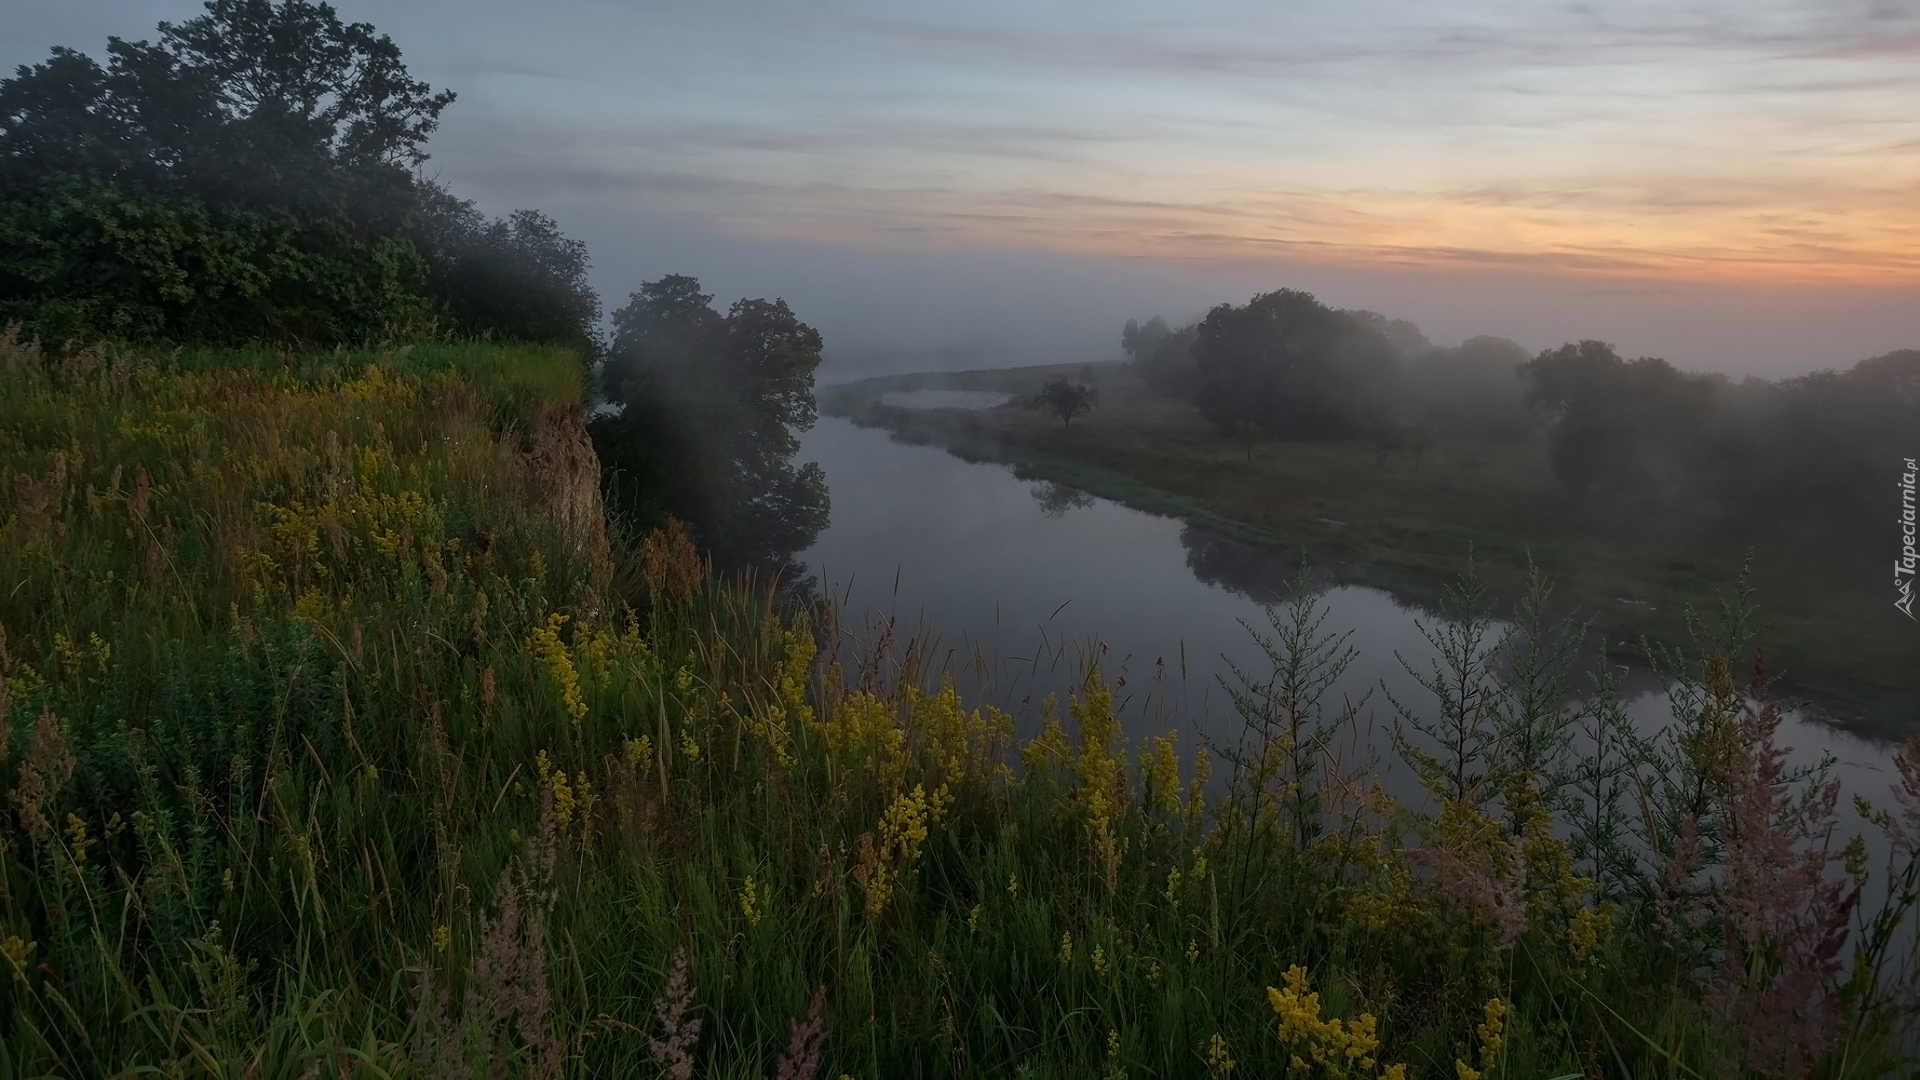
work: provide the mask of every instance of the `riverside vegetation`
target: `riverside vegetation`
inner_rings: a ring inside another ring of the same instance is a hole
[[[1551,440],[1525,408],[1511,362],[1516,345],[1474,373],[1484,381],[1504,366],[1509,408],[1456,409],[1479,424],[1430,422],[1398,446],[1408,424],[1337,437],[1282,439],[1251,423],[1215,424],[1195,404],[1159,387],[1142,364],[1073,365],[879,377],[822,389],[821,411],[892,431],[900,440],[939,445],[966,459],[1009,463],[1019,474],[1067,485],[1275,552],[1304,552],[1348,582],[1380,588],[1422,605],[1435,606],[1470,548],[1494,593],[1509,602],[1524,592],[1528,567],[1535,561],[1555,578],[1564,609],[1588,612],[1612,653],[1644,664],[1640,640],[1686,642],[1686,610],[1711,607],[1718,587],[1739,577],[1750,551],[1750,579],[1765,600],[1770,651],[1787,687],[1841,725],[1884,739],[1906,739],[1920,716],[1920,666],[1914,665],[1914,628],[1894,608],[1882,557],[1895,532],[1889,514],[1838,514],[1818,525],[1781,514],[1755,500],[1749,514],[1732,514],[1715,498],[1716,512],[1620,505],[1611,498],[1569,489],[1555,478]],[[1101,391],[1097,409],[1067,427],[1042,410],[1019,407],[1050,379],[1088,381]],[[1008,406],[988,409],[904,408],[885,404],[886,393],[920,389],[989,390],[1008,394]],[[1890,408],[1920,408],[1920,397],[1887,394]],[[1863,471],[1827,463],[1833,475]],[[1891,481],[1881,502],[1894,507]]]
[[[1766,676],[1739,602],[1692,653],[1667,657],[1677,725],[1651,741],[1635,736],[1610,682],[1569,686],[1582,631],[1546,623],[1547,588],[1536,575],[1508,636],[1471,578],[1450,590],[1422,700],[1397,701],[1394,749],[1420,776],[1427,802],[1401,806],[1337,747],[1354,711],[1322,699],[1352,654],[1305,589],[1273,611],[1260,666],[1236,688],[1243,737],[1184,749],[1171,735],[1125,744],[1100,675],[1032,719],[962,703],[941,674],[745,577],[717,578],[674,524],[637,538],[604,527],[595,458],[580,423],[581,365],[564,348],[440,344],[292,354],[95,348],[50,355],[10,337],[0,350],[1,625],[0,1076],[813,1076],[1234,1077],[1881,1076],[1912,1067],[1916,960],[1898,929],[1920,896],[1920,745],[1902,751],[1899,805],[1865,807],[1883,853],[1834,834],[1836,787],[1784,769]]]

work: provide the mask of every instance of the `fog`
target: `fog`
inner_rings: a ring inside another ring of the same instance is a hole
[[[827,342],[821,379],[834,381],[880,374],[1120,359],[1119,326],[1160,313],[1176,324],[1195,320],[1212,306],[1286,286],[1311,292],[1333,307],[1369,309],[1415,322],[1437,345],[1454,345],[1481,333],[1509,337],[1535,352],[1572,340],[1595,338],[1614,343],[1624,356],[1658,355],[1685,369],[1778,377],[1834,367],[1920,342],[1920,291],[1910,287],[1811,287],[1761,289],[1674,282],[1566,278],[1516,271],[1185,260],[1034,250],[991,250],[907,237],[883,246],[742,235],[717,222],[689,221],[589,200],[548,200],[543,206],[592,248],[595,285],[613,308],[642,281],[677,272],[697,276],[723,302],[743,296],[782,296]],[[460,189],[497,214],[530,195],[465,182]]]
[[[1144,6],[909,12],[847,0],[805,15],[758,3],[617,5],[568,0],[538,6],[407,0],[340,8],[394,36],[416,76],[461,94],[429,144],[428,172],[493,217],[537,207],[591,248],[594,285],[611,311],[643,281],[681,272],[703,280],[723,304],[742,296],[782,296],[826,338],[824,377],[1118,357],[1117,326],[1156,313],[1176,319],[1284,286],[1418,323],[1438,345],[1493,333],[1535,350],[1590,337],[1691,370],[1788,376],[1920,343],[1920,293],[1909,261],[1916,81],[1910,59],[1914,12],[1798,3],[1678,11],[1659,4],[1528,11],[1377,3],[1356,14],[1341,6],[1225,7],[1199,20]],[[54,44],[99,51],[107,35],[150,37],[155,21],[196,15],[196,0],[82,0],[60,5],[9,4],[0,67],[40,61]]]

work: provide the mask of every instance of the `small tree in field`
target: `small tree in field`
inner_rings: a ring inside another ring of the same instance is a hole
[[[1064,376],[1048,381],[1030,405],[1034,408],[1043,408],[1063,421],[1063,427],[1069,427],[1072,419],[1090,412],[1098,398],[1098,390],[1088,386],[1069,382]]]

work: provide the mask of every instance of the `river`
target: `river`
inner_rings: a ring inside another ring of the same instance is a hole
[[[1023,734],[1038,728],[1040,699],[1074,690],[1087,663],[1096,660],[1115,692],[1116,711],[1130,740],[1178,731],[1184,759],[1198,737],[1232,747],[1242,730],[1223,683],[1234,684],[1233,665],[1264,676],[1266,661],[1244,623],[1269,632],[1265,605],[1281,599],[1298,568],[1287,558],[1056,485],[1020,480],[1006,466],[965,462],[941,449],[895,442],[887,432],[824,416],[803,438],[800,461],[817,461],[825,471],[832,499],[831,524],[800,558],[842,606],[844,656],[872,656],[879,637],[890,632],[895,653],[917,642],[929,659],[953,672],[964,696],[974,703],[996,702],[1013,713]],[[1421,632],[1438,620],[1378,590],[1341,585],[1315,574],[1331,634],[1346,634],[1358,657],[1329,694],[1330,703],[1356,702],[1359,739],[1344,752],[1353,763],[1375,753],[1388,788],[1404,798],[1416,793],[1387,740],[1399,702],[1418,713],[1432,701],[1409,670],[1426,672],[1437,653]],[[1778,735],[1796,764],[1813,764],[1829,753],[1846,788],[1884,803],[1893,779],[1890,747],[1790,713]],[[1630,713],[1642,730],[1652,731],[1671,717],[1658,682],[1646,671],[1627,672]],[[942,407],[984,406],[991,399],[943,398],[900,403]],[[1843,829],[1853,828],[1853,811],[1845,807]]]

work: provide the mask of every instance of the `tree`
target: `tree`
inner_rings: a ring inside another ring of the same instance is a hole
[[[1686,463],[1697,459],[1712,415],[1718,383],[1713,378],[1682,373],[1662,359],[1643,357],[1630,362],[1620,358],[1610,344],[1592,339],[1545,351],[1520,369],[1531,384],[1527,399],[1550,416],[1549,453],[1555,476],[1566,486],[1577,489],[1598,488],[1625,495],[1673,499],[1696,487],[1688,482]]]
[[[160,23],[158,42],[109,39],[106,65],[67,47],[0,84],[0,321],[19,318],[44,337],[92,333],[244,340],[258,337],[346,341],[425,317],[423,260],[402,232],[414,209],[412,170],[426,157],[422,145],[453,96],[410,78],[394,43],[365,23],[343,23],[330,6],[301,0],[208,0],[205,15],[178,24]]]
[[[625,406],[619,415],[594,422],[592,430],[604,464],[623,475],[614,486],[615,501],[638,527],[659,524],[669,515],[688,521],[702,545],[720,566],[780,565],[809,544],[827,522],[829,502],[823,473],[816,464],[793,465],[799,444],[795,432],[809,429],[816,418],[812,384],[823,346],[819,333],[799,320],[783,300],[743,299],[719,316],[694,277],[671,275],[643,285],[616,314],[604,377],[611,397]]]
[[[1081,384],[1072,383],[1063,376],[1047,382],[1031,404],[1032,408],[1042,408],[1063,421],[1063,427],[1069,427],[1072,419],[1089,413],[1099,398],[1097,389]]]
[[[1246,306],[1218,305],[1200,323],[1191,352],[1198,368],[1195,400],[1203,415],[1224,432],[1234,432],[1242,422],[1256,424],[1273,436],[1285,438],[1337,438],[1369,429],[1390,411],[1399,383],[1399,349],[1377,330],[1323,305],[1306,292],[1281,290],[1255,297]]]
[[[462,200],[430,181],[421,185],[421,212],[412,234],[426,255],[430,268],[427,286],[445,316],[467,331],[507,339],[564,343],[573,347],[587,363],[598,357],[603,347],[599,325],[602,304],[589,282],[589,259],[585,243],[565,236],[554,220],[534,209],[515,210],[505,219],[488,220],[469,200]]]
[[[1431,348],[1409,363],[1407,397],[1411,409],[1441,430],[1459,437],[1516,442],[1537,428],[1536,418],[1529,410],[1520,369],[1532,359],[1531,354],[1517,343],[1499,337],[1475,336],[1456,348]]]

